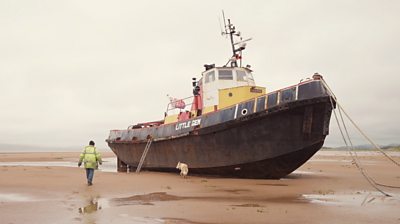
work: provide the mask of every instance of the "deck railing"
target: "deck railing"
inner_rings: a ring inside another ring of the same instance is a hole
[[[218,108],[218,110],[226,110],[233,117],[225,116],[215,119],[206,119],[202,120],[202,125],[208,126],[249,115],[250,114],[268,109],[279,108],[279,106],[292,101],[312,99],[318,97],[330,95],[322,84],[320,80],[307,80],[307,81],[288,87],[265,94],[231,106],[226,108]],[[129,127],[128,130],[111,130],[108,141],[117,141],[121,142],[128,141],[144,141],[158,131],[149,127],[160,126],[165,124],[162,119],[161,121],[150,122],[138,124],[134,126]],[[170,102],[167,107],[167,112],[170,112],[176,109],[181,111],[184,110],[190,110],[192,103],[193,96],[181,99],[185,103],[184,107],[181,103],[181,109],[170,105],[174,102]],[[172,128],[165,132],[161,131],[158,137],[168,137],[176,129]],[[211,113],[203,114],[204,118],[215,116],[217,112],[209,112]],[[234,113],[230,113],[229,109],[231,112],[233,108]],[[178,135],[183,134],[177,132]],[[142,129],[140,130],[134,130],[136,129]]]
[[[171,99],[169,103],[167,105],[165,113],[165,116],[167,116],[171,113],[174,114],[178,114],[183,111],[190,111],[193,103],[193,100],[194,96],[189,96],[191,97],[188,97],[180,99]]]

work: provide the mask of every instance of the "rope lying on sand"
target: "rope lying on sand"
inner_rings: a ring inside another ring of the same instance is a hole
[[[332,110],[334,111],[334,115],[341,134],[345,144],[356,166],[365,178],[374,188],[385,196],[392,197],[391,195],[385,192],[377,186],[380,186],[394,188],[400,188],[399,186],[394,186],[377,183],[373,178],[369,176],[365,169],[362,167],[360,162],[358,159],[357,153],[355,152],[354,147],[346,127],[341,111],[342,111],[351,122],[364,137],[373,145],[385,156],[391,161],[398,166],[400,166],[400,164],[388,155],[376,144],[361,130],[344,110],[342,106],[338,102],[336,97],[325,81],[325,80],[321,79],[323,84],[328,92],[331,94],[330,103],[331,101]],[[332,99],[333,96],[336,103],[344,130],[345,130],[348,141],[346,139],[339,122]],[[349,142],[351,147],[350,149],[348,142]]]

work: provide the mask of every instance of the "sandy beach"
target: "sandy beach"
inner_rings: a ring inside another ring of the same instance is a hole
[[[96,171],[93,186],[86,186],[84,170],[69,164],[75,164],[80,152],[52,153],[0,153],[0,205],[1,223],[115,223],[352,223],[400,223],[400,188],[380,187],[393,197],[385,197],[368,184],[352,161],[348,153],[336,151],[320,151],[314,157],[295,172],[280,180],[231,179],[223,178],[191,176],[185,179],[174,173],[143,172],[139,174]],[[393,186],[400,186],[400,169],[380,154],[372,152],[359,152],[359,157],[365,169],[378,183]],[[106,159],[105,166],[113,160],[113,153],[102,153]],[[394,152],[392,156],[400,162],[400,153]],[[56,164],[68,164],[59,166]]]

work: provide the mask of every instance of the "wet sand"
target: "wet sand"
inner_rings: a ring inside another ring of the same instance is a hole
[[[370,186],[360,173],[346,152],[321,151],[294,173],[281,180],[265,180],[233,179],[191,176],[185,179],[181,178],[178,173],[162,173],[148,172],[136,173],[96,172],[93,186],[86,186],[84,170],[76,167],[50,166],[47,162],[51,161],[76,162],[80,152],[58,153],[0,153],[0,205],[1,223],[168,223],[352,223],[400,223],[400,188],[380,187],[394,197],[385,197]],[[400,169],[378,153],[360,152],[360,159],[368,173],[379,183],[394,186],[400,186]],[[43,162],[44,166],[22,166],[18,163],[11,162]],[[400,153],[393,153],[394,158],[400,162]],[[105,153],[103,157],[112,157],[112,153]]]

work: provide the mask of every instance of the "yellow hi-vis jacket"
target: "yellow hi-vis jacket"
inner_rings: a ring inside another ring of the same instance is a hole
[[[101,156],[96,149],[96,147],[92,146],[88,145],[90,146],[86,146],[82,153],[80,155],[79,164],[84,163],[84,167],[86,168],[90,168],[95,169],[98,167],[98,163],[100,163],[101,165],[102,161]]]

